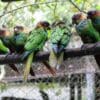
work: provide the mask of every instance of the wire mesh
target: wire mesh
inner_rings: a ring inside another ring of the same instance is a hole
[[[94,85],[94,91],[95,99],[93,100],[100,100],[100,72],[87,72],[79,73],[81,72],[75,73],[72,70],[68,73],[66,73],[68,69],[67,69],[63,64],[61,69],[57,70],[57,75],[55,76],[51,75],[46,68],[42,63],[36,63],[38,64],[33,64],[33,66],[35,65],[34,69],[36,74],[36,76],[29,79],[27,83],[24,83],[23,80],[22,74],[18,75],[14,74],[14,73],[12,70],[9,75],[8,71],[11,70],[8,66],[7,70],[8,68],[7,76],[10,78],[6,78],[2,83],[2,88],[0,92],[0,100],[90,100],[88,99],[87,98],[87,93],[88,85],[86,75],[90,73],[94,73],[94,77],[95,76],[93,81]],[[20,70],[24,69],[23,68],[23,65],[18,65]],[[85,59],[84,57],[81,59]],[[23,73],[23,72],[24,71],[20,72]],[[30,75],[29,77],[31,77]],[[68,64],[68,61],[67,62]],[[79,63],[78,64],[79,66]],[[80,69],[81,71],[81,68]],[[89,90],[88,91],[89,93]]]

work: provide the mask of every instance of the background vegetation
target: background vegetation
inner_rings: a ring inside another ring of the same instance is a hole
[[[94,9],[100,9],[100,0],[21,0],[23,1],[15,2],[7,2],[5,3],[0,1],[0,28],[3,25],[5,25],[9,27],[10,28],[11,28],[16,25],[24,25],[24,26],[32,28],[37,21],[42,20],[49,20],[47,21],[51,22],[58,19],[65,19],[69,24],[71,21],[71,16],[76,12],[81,11],[85,13],[86,12],[89,10]]]

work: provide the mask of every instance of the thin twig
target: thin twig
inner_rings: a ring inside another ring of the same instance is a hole
[[[57,0],[56,1],[56,3],[54,7],[54,12],[53,10],[54,14],[54,18],[55,16],[57,5]]]
[[[6,6],[4,8],[3,14],[5,14],[11,2],[8,2]]]
[[[82,5],[81,10],[84,10],[84,5],[85,7],[86,0],[83,0],[83,4]]]
[[[62,2],[60,1],[51,1],[53,2],[49,2],[41,3],[43,2],[37,3],[35,3],[27,5],[20,7],[17,8],[7,12],[4,14],[0,15],[0,17],[2,17],[7,14],[11,13],[20,9],[22,9],[29,6],[39,5],[43,4],[47,4],[51,3]]]
[[[86,13],[84,14],[88,13],[82,10],[71,0],[69,0],[70,3],[81,12]]]

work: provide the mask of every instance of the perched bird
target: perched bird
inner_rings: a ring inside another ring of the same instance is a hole
[[[15,26],[14,29],[14,34],[12,38],[10,40],[12,45],[13,45],[15,52],[19,53],[23,53],[24,51],[24,46],[26,42],[27,38],[27,34],[25,34],[24,29],[24,27],[22,26]]]
[[[50,40],[52,49],[50,53],[49,61],[50,65],[56,69],[60,69],[59,68],[63,60],[64,52],[63,51],[65,47],[66,47],[69,42],[70,38],[70,35],[68,29],[66,27],[65,23],[60,21],[61,22],[55,23],[57,24],[53,26],[56,26],[52,28]]]
[[[27,40],[28,35],[26,29],[22,26],[15,26],[14,29],[14,34],[12,38],[11,39],[11,44],[13,44],[15,52],[19,53],[23,53],[24,51],[24,46]],[[34,76],[34,72],[32,68],[30,69],[30,73],[33,77]]]
[[[94,42],[100,41],[100,36],[99,32],[94,29],[96,28],[94,28],[91,20],[90,19],[86,19],[86,20],[81,21],[76,27],[77,32],[81,35],[81,34],[85,35],[85,34],[89,36]]]
[[[49,27],[49,23],[45,21],[40,21],[42,22],[37,23],[36,27],[34,28],[36,29],[34,29],[30,32],[25,45],[24,47],[25,49],[25,53],[23,55],[23,59],[27,58],[24,74],[24,81],[27,81],[28,74],[29,74],[32,62],[33,59],[36,59],[34,57],[37,52],[43,49],[43,47],[47,39],[48,34],[47,30]],[[28,55],[28,59],[27,57]]]
[[[92,20],[92,23],[95,29],[100,33],[100,10],[90,10],[92,11],[88,11],[87,15],[87,19],[88,18]]]
[[[76,32],[77,30],[77,28],[76,28],[79,23],[87,19],[87,16],[83,13],[80,12],[75,14],[72,16],[72,24],[76,25],[75,26]],[[94,41],[94,39],[91,39],[90,35],[89,37],[88,34],[80,34],[81,38],[82,39],[84,43],[93,43]]]
[[[80,21],[78,25],[76,25],[76,29],[79,34],[81,37],[84,43],[94,43],[100,41],[100,34],[96,29],[95,27],[94,29],[93,22],[89,19],[85,19],[81,21]],[[95,55],[96,62],[97,62],[100,67],[100,55]]]
[[[2,44],[6,45],[3,47],[2,45],[2,50],[4,47],[6,51],[6,52],[10,53],[13,51],[14,51],[13,46],[10,41],[10,40],[12,37],[11,33],[9,31],[6,27],[2,27],[4,28],[0,29],[0,40],[1,38],[0,44],[4,45]],[[17,68],[14,64],[9,64],[9,68],[10,66],[12,70],[13,69],[15,72],[19,73],[19,72]],[[7,47],[5,47],[5,46],[6,46]],[[8,51],[9,51],[10,52],[8,52]],[[2,53],[2,52],[1,51],[1,53]]]

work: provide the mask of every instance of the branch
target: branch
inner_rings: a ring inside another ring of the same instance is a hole
[[[6,6],[4,8],[3,14],[5,14],[11,2],[8,2]]]
[[[69,57],[78,57],[88,55],[95,55],[100,54],[100,42],[98,42],[94,44],[84,44],[81,48],[71,49],[65,49],[64,51],[65,55],[64,53],[64,59],[67,59]],[[22,56],[22,54],[13,54],[9,55],[0,55],[0,64],[4,64],[17,63],[21,63],[25,62],[21,60]],[[49,58],[50,53],[48,52],[40,52],[36,54],[34,61],[37,62],[48,60]]]
[[[68,1],[77,9],[81,12],[86,13],[84,14],[88,13],[82,10],[71,0]]]
[[[27,5],[20,7],[17,8],[7,12],[4,14],[0,15],[0,17],[3,17],[5,15],[13,12],[24,8],[27,7],[37,5],[48,4],[53,3],[60,2],[62,1],[51,1],[53,2],[49,2],[41,3],[43,2],[37,3],[35,3]]]

